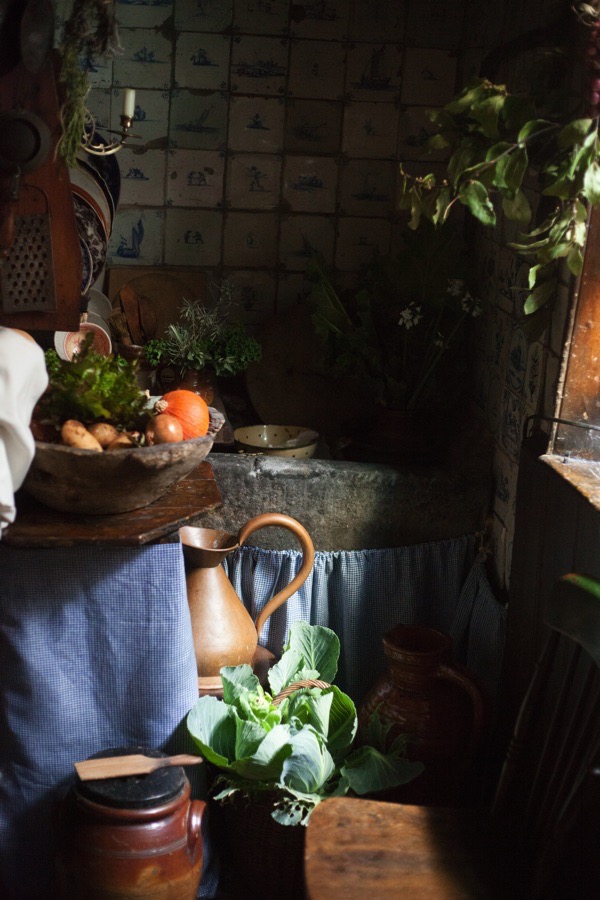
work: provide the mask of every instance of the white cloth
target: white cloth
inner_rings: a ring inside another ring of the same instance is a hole
[[[40,346],[14,329],[0,327],[0,531],[14,521],[16,513],[14,498],[15,491],[22,485],[35,453],[35,443],[29,426],[33,410],[48,383],[44,354]]]

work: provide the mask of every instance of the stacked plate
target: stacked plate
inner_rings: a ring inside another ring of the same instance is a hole
[[[69,169],[69,173],[82,255],[82,296],[85,298],[104,267],[109,239],[111,234],[120,192],[120,173],[118,164],[113,155],[101,157],[88,154],[82,149],[78,153],[77,165]]]
[[[92,156],[81,149],[78,154],[77,165],[69,169],[69,173],[81,255],[82,267],[81,293],[83,313],[78,331],[68,332],[56,332],[54,338],[55,349],[62,359],[70,361],[78,351],[87,334],[91,331],[94,335],[92,344],[94,351],[107,356],[113,349],[107,320],[113,310],[106,296],[92,287],[99,277],[105,265],[108,244],[111,234],[120,193],[120,170],[114,156]]]

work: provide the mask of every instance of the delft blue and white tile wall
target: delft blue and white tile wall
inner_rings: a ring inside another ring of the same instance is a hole
[[[395,210],[398,162],[406,159],[414,170],[431,171],[437,161],[423,151],[429,125],[426,108],[443,105],[461,84],[478,74],[484,50],[546,19],[559,0],[500,0],[484,4],[477,0],[309,0],[303,4],[279,0],[116,0],[123,53],[89,72],[93,87],[88,102],[101,127],[118,127],[123,87],[136,88],[135,134],[140,138],[118,155],[123,188],[108,264],[193,266],[209,269],[213,281],[227,276],[242,288],[246,321],[257,326],[304,295],[303,272],[311,249],[318,249],[346,283],[374,249],[389,250],[402,223]],[[568,288],[561,287],[561,300],[551,325],[533,341],[526,338],[518,317],[528,266],[505,247],[511,229],[502,222],[498,229],[473,236],[473,250],[479,266],[479,293],[489,304],[489,314],[478,321],[473,343],[473,399],[494,444],[493,544],[497,586],[505,589],[509,581],[520,442],[528,415],[553,414],[563,348]],[[126,255],[141,227],[143,234],[138,256]],[[69,0],[58,0],[58,20],[70,5]]]
[[[442,4],[429,0],[313,0],[301,4],[284,0],[116,0],[122,52],[110,60],[102,59],[89,72],[92,88],[87,102],[101,129],[118,128],[124,87],[136,88],[135,134],[140,136],[117,156],[122,178],[121,198],[106,265],[189,266],[209,269],[213,282],[224,276],[254,288],[255,296],[246,313],[249,324],[259,324],[304,295],[303,273],[310,248],[318,248],[328,262],[349,278],[374,249],[389,250],[400,224],[396,208],[398,160],[425,161],[426,108],[447,102],[461,79],[466,56],[458,54],[468,0]],[[58,28],[70,9],[70,0],[57,0]]]

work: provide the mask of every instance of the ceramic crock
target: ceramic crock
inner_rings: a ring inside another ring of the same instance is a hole
[[[56,868],[59,900],[172,900],[195,900],[202,874],[203,850],[201,827],[205,802],[190,799],[190,784],[182,767],[163,767],[147,775],[83,781],[76,779],[56,812],[57,839]],[[113,749],[95,754],[91,758],[138,753],[156,757],[165,756],[160,751],[132,747]]]
[[[422,626],[399,624],[383,634],[383,646],[387,669],[367,693],[360,707],[358,716],[361,733],[365,733],[369,718],[376,712],[381,719],[391,724],[390,740],[401,734],[409,737],[407,753],[409,758],[424,763],[424,771],[412,781],[389,792],[385,799],[406,803],[429,804],[460,804],[468,802],[471,776],[482,738],[487,715],[487,704],[480,686],[472,673],[451,659],[452,639],[442,631]]]

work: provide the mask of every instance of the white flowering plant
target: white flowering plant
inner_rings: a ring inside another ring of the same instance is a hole
[[[312,283],[308,301],[314,326],[325,347],[326,365],[334,375],[353,375],[369,386],[376,401],[393,408],[412,410],[446,402],[449,387],[455,399],[464,373],[466,354],[462,352],[467,323],[481,313],[483,305],[470,285],[467,254],[459,232],[449,224],[436,228],[424,221],[416,231],[406,229],[396,254],[375,256],[361,273],[358,287],[355,291],[338,292],[321,264],[313,260],[307,274]]]

